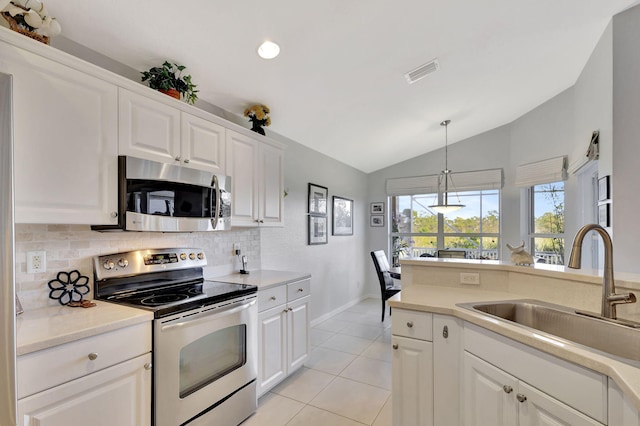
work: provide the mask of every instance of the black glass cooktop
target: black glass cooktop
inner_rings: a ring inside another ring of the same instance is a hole
[[[257,286],[252,285],[228,283],[205,280],[183,284],[179,284],[158,288],[111,295],[103,298],[105,300],[134,307],[153,311],[155,318],[199,308],[205,306],[222,302],[257,292]]]

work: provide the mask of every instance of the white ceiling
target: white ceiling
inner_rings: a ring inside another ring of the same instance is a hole
[[[613,15],[639,2],[634,0],[332,0],[315,1],[285,0],[272,1],[172,0],[121,0],[99,1],[73,0],[44,0],[49,12],[61,22],[64,36],[140,71],[169,60],[184,64],[198,86],[201,99],[240,115],[251,103],[264,103],[271,108],[272,125],[266,131],[274,131],[367,173],[442,147],[445,134],[439,123],[450,118],[449,139],[450,144],[510,122],[574,84],[588,58]],[[435,58],[439,59],[441,70],[414,84],[408,85],[403,74]],[[269,61],[257,57],[257,46],[266,38],[281,44],[281,56]]]

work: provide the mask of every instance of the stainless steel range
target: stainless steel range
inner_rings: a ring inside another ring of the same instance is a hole
[[[237,425],[253,413],[256,408],[257,334],[257,286],[223,283],[203,279],[203,268],[207,263],[202,249],[172,249],[141,250],[94,257],[95,298],[154,311],[153,340],[153,417],[155,426],[200,425]]]

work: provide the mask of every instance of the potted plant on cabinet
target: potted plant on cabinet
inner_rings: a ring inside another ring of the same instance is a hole
[[[142,76],[142,82],[148,82],[150,88],[157,90],[175,98],[179,100],[182,96],[187,103],[192,104],[198,99],[197,94],[196,85],[191,82],[191,75],[182,76],[182,71],[187,67],[166,61],[159,67],[152,67],[147,71],[141,72]]]

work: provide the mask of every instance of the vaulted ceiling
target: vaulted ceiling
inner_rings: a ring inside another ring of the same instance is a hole
[[[60,21],[64,36],[142,72],[167,60],[184,64],[198,86],[200,99],[240,115],[249,104],[260,103],[270,106],[272,123],[265,131],[274,131],[367,173],[442,147],[445,134],[439,123],[450,118],[449,139],[450,144],[510,122],[574,84],[596,44],[613,15],[639,2],[635,0],[327,0],[311,2],[296,0],[263,1],[177,0],[121,0],[99,1],[73,0],[44,0],[50,13]],[[436,58],[440,61],[438,71],[410,85],[403,74]],[[255,53],[260,43],[267,38],[281,45],[280,57],[265,61]]]

